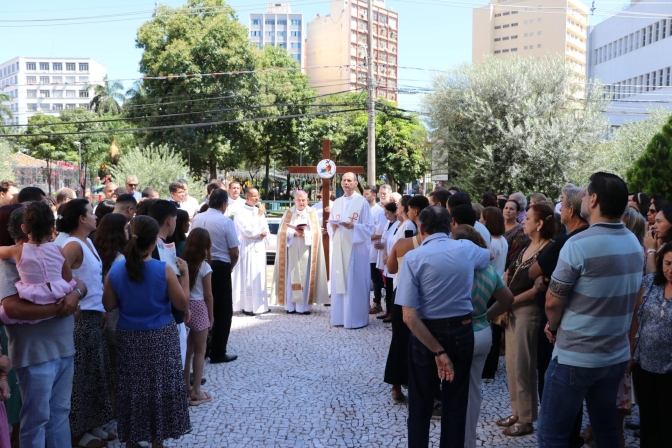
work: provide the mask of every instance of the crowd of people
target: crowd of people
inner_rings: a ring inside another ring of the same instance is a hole
[[[103,447],[117,438],[131,448],[145,441],[156,447],[191,430],[188,408],[212,401],[203,375],[206,357],[211,364],[234,362],[238,357],[227,349],[234,311],[248,317],[270,312],[270,305],[282,306],[288,315],[309,315],[316,304],[330,305],[330,325],[352,329],[368,326],[371,314],[391,325],[392,333],[383,377],[395,402],[408,402],[408,446],[429,446],[430,419],[441,419],[441,447],[476,447],[483,381],[492,381],[504,350],[511,412],[496,422],[506,437],[523,436],[537,431],[539,447],[624,446],[623,423],[635,401],[640,408],[641,447],[664,447],[664,423],[671,413],[666,405],[672,391],[672,311],[665,308],[672,295],[672,207],[664,197],[628,192],[624,181],[612,174],[594,173],[587,188],[566,184],[557,205],[540,192],[530,195],[486,192],[479,203],[457,187],[435,189],[428,195],[400,195],[390,185],[360,187],[355,175],[348,172],[341,177],[342,197],[310,207],[307,191],[294,191],[294,205],[280,218],[272,284],[267,285],[266,268],[270,228],[258,189],[212,179],[202,204],[190,195],[185,180],[172,182],[165,200],[150,186],[138,193],[139,179],[129,175],[123,188],[108,181],[96,206],[64,187],[52,198],[38,188],[0,182],[0,335],[3,343],[0,370],[0,447]],[[582,433],[584,400],[591,423]],[[327,258],[322,240],[328,236],[331,250]],[[116,432],[105,431],[116,418]]]

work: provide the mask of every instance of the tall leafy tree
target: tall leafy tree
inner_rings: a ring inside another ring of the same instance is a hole
[[[626,177],[631,191],[642,191],[652,194],[662,194],[668,197],[672,196],[672,181],[669,174],[672,167],[672,115],[667,122],[657,134],[652,138],[641,157],[635,162],[634,166],[627,171]]]
[[[572,172],[587,158],[583,155],[601,141],[607,130],[607,122],[601,113],[607,101],[597,84],[585,90],[585,81],[573,72],[562,56],[549,57],[538,60],[534,58],[512,57],[505,59],[490,57],[476,65],[462,65],[433,80],[433,92],[426,97],[424,105],[434,140],[444,142],[434,146],[434,166],[441,165],[450,175],[450,181],[476,194],[491,189],[502,191],[541,191],[556,197]]]
[[[91,84],[87,85],[87,89],[94,89],[94,95],[90,103],[91,110],[95,111],[102,115],[107,114],[119,114],[122,108],[120,104],[124,102],[125,96],[121,93],[123,90],[123,84],[119,81],[114,80],[110,81],[106,75],[103,80],[103,84]]]
[[[243,72],[239,74],[208,76],[189,76],[168,79],[144,80],[145,97],[126,113],[135,116],[152,116],[142,124],[161,125],[185,125],[202,122],[241,120],[246,117],[247,108],[255,102],[251,98],[256,60],[258,53],[249,41],[247,28],[238,21],[234,10],[222,0],[189,0],[183,8],[159,6],[152,20],[142,25],[138,31],[136,45],[143,50],[139,69],[146,77],[158,77],[168,75],[182,75]],[[235,123],[204,127],[186,127],[147,133],[147,142],[168,143],[180,149],[184,158],[189,157],[196,172],[208,171],[213,178],[218,168],[230,168],[238,165],[243,156],[231,150],[241,142],[243,129]],[[190,114],[161,119],[163,114]]]
[[[2,103],[5,101],[10,101],[11,97],[7,94],[3,93],[0,93],[0,124],[4,124],[6,118],[12,118],[13,116],[11,109],[5,104]]]

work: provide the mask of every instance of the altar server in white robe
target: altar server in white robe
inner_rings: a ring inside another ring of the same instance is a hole
[[[235,215],[245,204],[247,200],[240,197],[242,189],[241,185],[238,181],[233,181],[229,183],[228,192],[228,205],[225,214],[228,218],[234,219]]]
[[[314,208],[308,206],[308,196],[305,191],[300,190],[295,193],[294,205],[284,214],[279,227],[277,249],[275,260],[273,282],[271,289],[271,305],[283,305],[288,314],[310,314],[312,304],[326,303],[328,298],[326,270],[326,266],[322,243],[321,223]]]
[[[268,303],[266,273],[266,248],[270,231],[265,215],[265,210],[261,203],[258,208],[259,194],[255,188],[249,188],[246,193],[245,204],[239,208],[235,215],[234,223],[240,244],[239,251],[240,251],[239,260],[232,272],[233,306],[234,311],[242,311],[249,315],[259,314],[269,312]]]
[[[369,324],[369,305],[370,279],[369,250],[374,229],[374,224],[369,205],[363,197],[354,191],[357,183],[354,173],[345,173],[342,178],[341,185],[344,191],[344,196],[336,200],[332,207],[328,229],[332,244],[331,278],[331,325],[349,328],[360,328]]]

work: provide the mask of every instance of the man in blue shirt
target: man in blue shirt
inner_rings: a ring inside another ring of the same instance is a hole
[[[570,432],[576,416],[585,398],[595,441],[598,447],[619,447],[620,443],[617,428],[617,414],[614,400],[630,357],[630,348],[628,335],[644,267],[642,249],[635,235],[622,225],[621,218],[628,201],[628,191],[625,182],[616,175],[605,173],[594,173],[581,204],[581,215],[591,224],[588,229],[571,237],[563,246],[547,292],[545,308],[548,319],[546,334],[555,346],[550,363],[546,372],[538,431],[538,444],[540,448],[567,447]]]
[[[408,445],[414,447],[427,447],[429,443],[429,428],[434,400],[434,386],[438,368],[442,392],[441,447],[463,447],[464,443],[469,381],[474,342],[471,315],[473,309],[471,299],[474,271],[485,269],[490,261],[490,252],[477,246],[468,240],[452,240],[446,235],[450,230],[451,215],[444,207],[432,206],[424,209],[419,216],[422,246],[406,254],[397,278],[399,282],[395,302],[403,307],[403,317],[412,334],[409,344],[409,398]]]

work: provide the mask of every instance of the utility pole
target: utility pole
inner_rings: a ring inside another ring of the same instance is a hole
[[[374,55],[373,13],[373,6],[374,0],[368,0],[368,53],[367,57],[368,61],[368,98],[367,102],[368,112],[368,139],[367,162],[367,184],[376,185],[376,169],[375,165],[376,161],[375,152],[375,88],[373,67]]]

